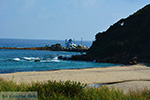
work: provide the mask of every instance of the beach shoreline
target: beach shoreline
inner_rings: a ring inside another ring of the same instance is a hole
[[[146,65],[136,64],[138,65],[122,66],[107,67],[101,68],[95,68],[77,69],[58,70],[49,71],[45,71],[27,72],[18,72],[14,73],[0,74],[0,78],[4,78],[6,80],[13,80],[14,82],[21,83],[30,83],[39,81],[40,82],[45,82],[48,80],[55,80],[59,82],[60,81],[67,81],[67,80],[79,82],[86,84],[100,84],[111,83],[115,83],[113,84],[107,84],[106,86],[110,87],[114,87],[119,88],[126,91],[130,89],[134,90],[136,89],[140,89],[149,88],[150,90],[150,68],[145,66]]]

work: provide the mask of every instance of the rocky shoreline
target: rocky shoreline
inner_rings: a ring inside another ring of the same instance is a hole
[[[93,57],[93,59],[89,57],[86,55],[74,55],[69,58],[60,56],[57,58],[65,60],[71,60],[84,61],[90,61],[102,63],[111,63],[120,64],[129,65],[133,65],[138,63],[137,59],[135,59],[133,58],[132,60],[122,59],[117,58],[119,59],[115,58],[117,59],[115,59],[111,57],[109,57],[98,59],[94,59]]]
[[[74,55],[69,58],[61,56],[57,57],[60,59],[66,60],[70,60],[85,61],[90,61],[102,63],[112,63],[119,64],[130,65],[134,65],[139,63],[143,63],[147,65],[149,65],[150,63],[150,62],[147,58],[141,57],[135,57],[137,56],[131,57],[125,57],[127,58],[123,57],[125,58],[121,57],[123,58],[115,56],[113,57],[108,57],[96,59],[95,57],[95,59],[90,57],[89,56],[85,54],[86,55]]]
[[[85,52],[89,49],[68,49],[64,48],[58,49],[54,49],[43,47],[0,47],[0,49],[10,49],[23,50],[40,50],[53,51],[62,51],[75,52]]]
[[[139,59],[137,57],[133,57],[129,59],[130,58],[119,59],[119,57],[115,56],[117,57],[108,57],[99,59],[93,58],[90,57],[84,54],[82,55],[72,55],[70,58],[61,56],[57,57],[60,59],[66,60],[70,60],[85,61],[90,61],[104,63],[111,63],[120,64],[131,65],[139,63]],[[43,47],[28,47],[24,48],[18,47],[0,47],[0,49],[8,49],[23,50],[39,50],[54,51],[60,51],[75,52],[82,52],[80,53],[84,52],[87,52],[88,49],[68,49],[54,50]]]

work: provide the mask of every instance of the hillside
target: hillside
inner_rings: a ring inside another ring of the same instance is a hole
[[[95,59],[99,62],[106,62],[117,63],[130,64],[134,64],[139,62],[150,63],[149,58],[150,60],[150,4],[149,4],[132,15],[131,15],[125,19],[122,19],[120,20],[109,28],[109,29],[104,32],[100,32],[96,35],[96,39],[91,47],[83,58],[89,59],[91,60]]]

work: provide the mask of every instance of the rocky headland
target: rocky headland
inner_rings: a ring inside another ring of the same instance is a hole
[[[86,55],[82,55],[72,56],[73,57],[68,59],[73,60],[79,60],[94,61],[99,62],[114,63],[129,64],[146,63],[150,63],[150,19],[150,4],[149,4],[135,13],[124,19],[119,20],[119,21],[112,25],[104,32],[99,32],[96,36],[95,40],[90,48],[87,52]]]

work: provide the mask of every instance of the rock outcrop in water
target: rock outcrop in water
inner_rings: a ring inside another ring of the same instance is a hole
[[[40,50],[53,51],[64,51],[77,52],[85,52],[89,49],[87,48],[77,48],[79,47],[75,48],[70,48],[72,49],[62,47],[61,44],[57,44],[59,43],[49,46],[47,45],[44,47],[0,47],[0,49],[11,49],[24,50]]]
[[[132,15],[131,15],[125,19],[122,19],[120,20],[109,28],[109,29],[104,32],[100,32],[96,35],[96,39],[93,43],[90,49],[88,50],[86,55],[83,55],[79,57],[78,56],[74,56],[70,59],[85,60],[94,60],[94,59],[99,62],[116,63],[131,64],[135,64],[139,62],[150,63],[150,5],[148,5],[138,11]]]

